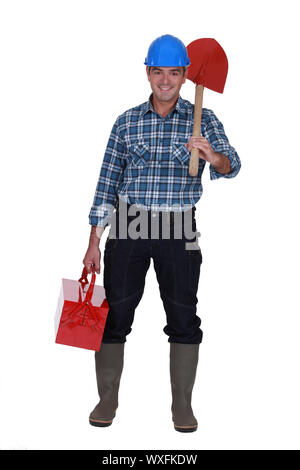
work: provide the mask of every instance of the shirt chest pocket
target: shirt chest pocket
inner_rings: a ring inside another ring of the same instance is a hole
[[[185,147],[185,142],[173,141],[172,144],[172,159],[175,165],[186,167],[189,166],[190,154],[189,150]]]
[[[151,155],[150,151],[149,144],[146,143],[141,141],[138,141],[128,147],[128,153],[127,157],[128,161],[127,160],[128,165],[132,167],[133,168],[141,169],[148,165],[150,158],[151,160]]]

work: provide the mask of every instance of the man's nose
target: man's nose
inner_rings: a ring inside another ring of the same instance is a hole
[[[168,75],[163,75],[162,78],[162,82],[160,83],[167,85],[169,81]]]

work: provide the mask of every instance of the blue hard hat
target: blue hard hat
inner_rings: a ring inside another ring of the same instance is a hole
[[[186,48],[182,41],[175,37],[171,35],[164,35],[159,37],[152,42],[148,50],[148,54],[145,60],[144,64],[150,66],[164,66],[168,67],[177,66],[186,66],[190,65],[190,61],[188,57]]]

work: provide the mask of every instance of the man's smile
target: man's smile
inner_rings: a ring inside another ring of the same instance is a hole
[[[170,90],[171,90],[172,87],[170,85],[169,87],[163,86],[158,86],[158,87],[162,92],[166,92]]]

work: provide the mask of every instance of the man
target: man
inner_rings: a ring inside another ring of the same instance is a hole
[[[143,295],[146,274],[152,257],[167,320],[164,332],[169,336],[170,348],[170,372],[172,396],[172,417],[175,429],[181,432],[191,432],[197,429],[198,424],[191,407],[191,397],[197,369],[199,345],[202,341],[201,320],[196,314],[197,293],[202,257],[196,236],[186,236],[186,225],[196,235],[195,205],[202,195],[201,177],[206,161],[210,164],[210,179],[235,177],[241,166],[236,150],[229,144],[222,125],[211,110],[203,108],[202,113],[202,137],[192,137],[194,106],[178,94],[185,81],[186,69],[190,63],[185,46],[179,39],[165,34],[151,43],[145,63],[147,75],[152,91],[149,100],[141,105],[128,110],[118,117],[113,127],[104,158],[89,219],[92,226],[89,245],[83,262],[89,273],[93,268],[100,274],[100,259],[99,242],[112,211],[116,206],[116,238],[109,236],[106,242],[104,256],[104,285],[110,309],[108,315],[100,351],[95,353],[97,384],[101,400],[89,416],[90,424],[97,426],[109,426],[113,421],[118,404],[118,393],[123,364],[125,338],[131,331],[135,310]],[[135,221],[131,208],[137,208],[143,219],[141,223],[145,236],[121,236],[122,224],[127,228]],[[191,177],[188,170],[191,148],[199,148],[199,175]],[[159,228],[157,236],[152,236],[155,221],[164,222],[166,217],[171,234],[165,238]],[[188,225],[181,220],[191,216]],[[120,213],[125,205],[125,217]]]

